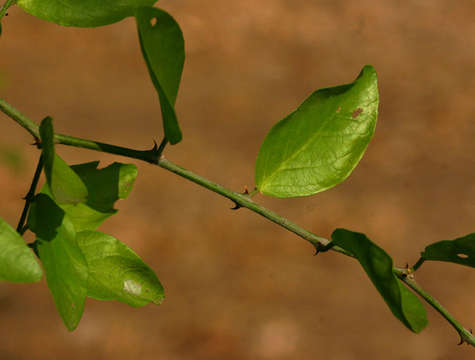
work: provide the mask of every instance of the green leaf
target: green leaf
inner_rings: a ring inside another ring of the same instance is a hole
[[[71,167],[88,189],[88,198],[85,203],[71,204],[63,204],[59,206],[66,212],[75,226],[77,232],[88,230],[95,230],[105,220],[109,217],[117,213],[114,204],[117,200],[127,198],[131,190],[137,175],[137,167],[132,164],[113,163],[105,168],[97,169],[99,161],[75,165]],[[50,191],[46,185],[42,190],[43,193],[50,194]]]
[[[350,84],[318,90],[303,102],[297,109],[274,126],[267,136],[262,145],[256,162],[255,179],[259,191],[267,195],[284,198],[289,197],[308,196],[329,189],[346,179],[359,162],[373,135],[376,125],[379,101],[376,72],[372,66],[365,66],[356,80]]]
[[[54,144],[54,134],[51,117],[47,117],[41,122],[40,129],[40,134],[42,149],[42,155],[44,163],[44,169],[48,185],[56,202],[61,204],[68,203],[76,203],[83,202],[87,199],[88,193],[87,189],[83,182],[69,166],[55,153]]]
[[[354,254],[366,272],[370,279],[385,301],[394,315],[408,328],[412,331],[417,333],[424,329],[427,324],[426,312],[424,307],[416,296],[409,290],[404,285],[393,273],[393,262],[391,257],[382,249],[372,242],[363,234],[342,229],[336,229],[332,235],[332,243]]]
[[[152,6],[157,0],[18,0],[17,4],[27,12],[37,17],[63,26],[92,27],[107,25],[117,22],[129,16],[133,16],[136,9],[142,6]]]
[[[6,222],[0,218],[0,281],[21,282],[36,282],[40,280],[42,276],[42,270],[34,254],[26,244],[22,237]]]
[[[181,141],[182,135],[178,122],[174,107],[178,91],[185,58],[184,43],[183,35],[179,26],[175,20],[167,13],[163,10],[151,7],[144,7],[139,9],[136,13],[137,26],[142,53],[148,68],[150,76],[158,94],[161,106],[164,131],[166,138],[171,144],[175,144]]]
[[[37,249],[45,270],[48,285],[59,313],[68,329],[72,331],[77,327],[83,312],[87,291],[88,271],[86,261],[76,241],[76,233],[74,227],[67,214],[46,194],[38,194],[32,205],[28,222],[28,226],[37,235]]]
[[[120,301],[132,306],[137,307],[143,306],[151,302],[156,304],[160,304],[164,297],[164,293],[163,288],[152,269],[147,266],[133,251],[120,241],[111,236],[99,232],[85,231],[78,234],[77,239],[80,247],[86,258],[89,270],[88,291],[88,296],[101,300],[115,300]]]
[[[437,242],[427,246],[421,256],[425,260],[433,260],[450,262],[468,266],[475,267],[475,233],[472,233],[465,236],[452,240],[446,240]]]

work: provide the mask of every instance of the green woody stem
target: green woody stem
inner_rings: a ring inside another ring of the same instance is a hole
[[[6,0],[6,1],[2,7],[1,6],[0,13],[0,20],[2,19],[7,12],[8,8],[15,4],[16,2],[16,0]]]
[[[235,208],[244,207],[262,216],[299,236],[314,245],[317,250],[329,244],[329,240],[318,236],[256,203],[252,200],[250,194],[241,194],[230,190],[177,165],[160,155],[167,142],[164,138],[160,147],[155,146],[150,150],[137,150],[59,134],[55,134],[56,143],[119,155],[144,161],[157,165],[163,168],[227,198],[231,200],[236,204]],[[460,325],[441,304],[418,285],[408,274],[408,270],[393,268],[394,274],[413,290],[435,309],[454,327],[461,337],[462,342],[475,346],[475,339],[471,333]],[[37,139],[39,131],[37,124],[21,113],[12,106],[0,98],[0,110],[22,126]],[[335,246],[328,249],[353,257],[354,256],[342,248]]]

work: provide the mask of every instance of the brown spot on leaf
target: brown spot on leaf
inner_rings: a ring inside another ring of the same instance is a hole
[[[359,116],[363,111],[363,109],[359,108],[357,108],[357,110],[356,108],[352,114],[352,118],[355,118]]]
[[[339,107],[337,108],[336,113],[339,113],[341,110],[341,106],[337,106]]]

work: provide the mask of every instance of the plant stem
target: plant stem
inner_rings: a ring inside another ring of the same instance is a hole
[[[233,201],[241,207],[245,207],[305,239],[317,248],[328,245],[329,240],[318,236],[306,230],[287,219],[267,209],[251,200],[250,197],[230,190],[179,166],[164,158],[159,158],[159,152],[166,143],[165,139],[157,150],[156,146],[151,150],[141,151],[70,136],[59,134],[55,134],[55,141],[60,144],[89,149],[133,158],[155,164],[182,177],[187,179],[225,197]],[[39,136],[38,125],[5,101],[0,98],[0,110],[22,126],[36,138]],[[352,257],[350,253],[340,247],[334,246],[332,250]]]
[[[6,1],[0,10],[0,20],[2,19],[7,12],[8,8],[15,4],[16,2],[16,0],[6,0]]]
[[[17,226],[17,232],[23,235],[26,230],[25,223],[28,212],[30,205],[33,200],[38,182],[43,168],[43,157],[40,155],[31,185],[28,192],[25,197],[25,205],[22,212],[19,222]]]
[[[423,289],[418,285],[418,283],[409,276],[401,272],[397,272],[397,276],[408,286],[413,290],[435,309],[438,312],[453,326],[460,336],[461,340],[460,345],[464,342],[473,346],[475,346],[475,338],[471,332],[463,327],[439,302]]]
[[[157,150],[155,147],[150,150],[137,150],[84,139],[59,134],[55,134],[55,142],[61,144],[94,150],[102,152],[114,154],[137,159],[156,164],[158,163],[158,155]],[[4,100],[0,97],[0,110],[24,128],[37,140],[39,139],[39,126],[34,122]]]
[[[329,240],[318,236],[306,230],[287,219],[273,212],[254,202],[248,195],[235,192],[228,189],[220,185],[210,181],[188,170],[181,167],[162,157],[158,162],[158,166],[168,170],[199,185],[223,196],[231,200],[241,207],[244,207],[262,216],[288,230],[296,234],[302,238],[308,241],[317,248],[328,244]],[[350,253],[343,249],[338,247],[334,247],[331,249],[349,256],[353,256]]]
[[[150,150],[142,151],[59,134],[55,134],[55,141],[60,144],[84,148],[119,155],[144,161],[157,165],[233,201],[240,207],[244,207],[262,216],[299,236],[314,245],[317,250],[328,245],[330,241],[314,234],[273,212],[254,202],[248,194],[241,194],[230,190],[177,165],[161,156],[161,152],[166,144],[165,138],[159,147],[155,146]],[[462,327],[440,303],[421,288],[408,274],[407,269],[394,268],[393,271],[396,276],[419,295],[434,308],[454,327],[461,337],[462,341],[475,346],[475,339],[471,332]],[[0,98],[0,110],[22,126],[36,138],[38,138],[38,125]],[[334,245],[330,250],[354,257],[351,253]],[[420,259],[413,268],[414,271],[423,263]]]

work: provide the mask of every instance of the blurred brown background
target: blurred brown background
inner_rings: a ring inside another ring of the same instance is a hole
[[[291,111],[315,89],[352,81],[365,63],[373,64],[379,73],[381,101],[377,132],[358,168],[346,182],[322,194],[307,198],[280,200],[256,196],[256,200],[318,234],[328,237],[336,226],[364,232],[392,255],[398,265],[415,262],[424,246],[435,241],[454,238],[474,231],[475,195],[475,2],[469,0],[370,1],[304,0],[218,1],[164,0],[159,4],[174,15],[182,27],[186,39],[187,58],[177,105],[185,141],[166,150],[166,156],[181,165],[237,191],[253,186],[253,167],[260,144],[273,124]],[[244,209],[233,212],[229,201],[154,166],[138,162],[140,175],[129,199],[119,204],[120,213],[100,228],[127,243],[155,269],[165,287],[167,297],[163,305],[134,309],[122,304],[88,300],[82,322],[74,333],[66,332],[44,282],[32,285],[0,284],[0,360],[43,359],[439,359],[474,359],[473,347],[457,346],[458,335],[434,310],[428,308],[429,326],[419,335],[412,334],[393,317],[357,263],[336,253],[315,257],[308,243]],[[139,148],[147,148],[162,135],[158,101],[142,60],[133,19],[98,29],[63,28],[31,17],[15,7],[5,20],[0,46],[0,96],[37,121],[52,114],[58,132]],[[12,224],[17,222],[38,154],[31,144],[31,137],[15,123],[0,113],[0,215]],[[475,326],[475,272],[468,268],[444,263],[426,263],[416,278],[467,327]],[[101,159],[103,164],[127,159],[62,147],[59,153],[71,163]]]

